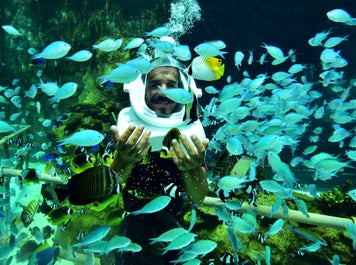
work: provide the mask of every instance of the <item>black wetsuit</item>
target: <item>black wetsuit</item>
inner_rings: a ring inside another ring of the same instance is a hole
[[[161,255],[162,249],[165,245],[158,243],[150,244],[150,239],[158,236],[162,233],[179,226],[178,218],[178,214],[181,210],[183,205],[183,199],[181,196],[171,197],[171,203],[164,209],[156,213],[137,215],[129,215],[120,223],[119,235],[125,236],[131,239],[135,243],[139,244],[143,249],[139,252],[135,253],[129,252],[121,252],[116,254],[115,264],[119,265],[155,265],[172,264],[171,261],[177,258],[177,253],[173,251],[168,251],[166,255]],[[125,186],[122,190],[125,210],[131,212],[140,209],[147,203],[157,196],[165,194],[164,188],[168,186],[172,187],[176,185],[178,192],[183,192],[184,188],[182,174],[171,159],[161,158],[158,153],[152,153],[150,159],[147,164],[137,164],[127,181]]]

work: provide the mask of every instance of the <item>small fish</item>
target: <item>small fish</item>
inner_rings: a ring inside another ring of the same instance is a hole
[[[159,88],[161,93],[163,94],[168,98],[180,104],[189,104],[193,102],[194,98],[192,94],[188,91],[182,88],[173,88],[165,89],[160,86],[157,87]]]
[[[232,254],[228,252],[225,252],[220,255],[219,259],[223,265],[231,265],[236,264],[236,262],[235,258]]]
[[[152,68],[152,65],[150,61],[143,57],[139,57],[137,58],[136,58],[126,62],[126,64],[130,65],[134,67],[142,74],[146,74],[150,72]]]
[[[214,57],[207,57],[199,56],[194,58],[191,64],[191,72],[192,77],[198,80],[211,81],[217,80],[221,78],[224,74],[225,69],[225,65],[222,62],[222,60]]]
[[[270,228],[266,233],[264,237],[264,241],[266,240],[268,236],[276,234],[282,230],[283,230],[284,223],[283,219],[279,219],[277,220],[272,224]]]
[[[60,87],[60,89],[58,89],[53,97],[49,99],[49,103],[54,104],[52,103],[58,102],[61,100],[71,97],[76,91],[78,87],[78,84],[74,82],[67,82]]]
[[[98,153],[98,158],[100,161],[102,165],[106,165],[107,166],[111,165],[111,164],[114,159],[114,153],[110,153],[106,152],[104,154]]]
[[[316,242],[312,244],[307,246],[303,244],[305,246],[298,249],[298,250],[303,251],[311,252],[315,252],[319,250],[321,248],[322,244],[322,242],[318,240]]]
[[[42,58],[35,58],[37,59],[33,59],[29,65],[30,67],[41,66],[45,65],[46,64],[46,60]]]
[[[195,209],[193,208],[191,212],[190,221],[190,225],[188,229],[189,233],[192,230],[196,223],[197,218],[197,214]]]
[[[332,265],[346,265],[341,263],[340,262],[340,258],[339,256],[335,254],[335,256],[334,254],[332,260],[330,259],[328,259]]]
[[[102,84],[105,89],[110,89],[114,88],[115,84],[115,83],[110,81],[106,81],[106,82]]]
[[[180,138],[181,134],[180,130],[177,128],[173,128],[168,131],[163,139],[162,144],[162,148],[160,152],[160,157],[163,158],[170,158],[171,156],[170,151],[172,140],[175,139],[179,142],[178,143],[180,142]]]
[[[257,223],[256,216],[253,214],[247,213],[243,213],[241,217],[233,216],[232,217],[233,228],[238,231],[245,234],[250,234],[254,232],[257,227]]]
[[[165,194],[173,198],[182,198],[185,194],[186,193],[178,190],[178,186],[174,185],[173,181],[172,183],[171,183],[165,187],[164,188],[164,194]]]
[[[334,22],[343,23],[347,25],[351,25],[352,26],[356,25],[356,19],[351,17],[351,15],[344,10],[342,9],[335,9],[328,11],[326,15],[327,15],[328,19]]]
[[[63,57],[67,55],[67,54],[71,48],[71,45],[63,41],[56,41],[52,43],[45,47],[43,51],[33,56],[32,59],[42,58],[47,59],[58,59]]]
[[[325,246],[329,245],[325,242],[326,241],[320,240],[314,237],[306,232],[304,232],[294,226],[289,226],[289,229],[299,235],[305,238],[306,239],[311,241],[315,243],[315,242],[320,241],[321,243],[321,245]]]
[[[58,155],[54,153],[48,153],[50,154],[46,154],[43,158],[44,161],[50,162],[56,160],[58,157]]]
[[[37,213],[39,205],[37,200],[31,200],[26,207],[23,207],[23,210],[20,217],[21,217],[21,221],[22,221],[25,227],[26,227],[31,224],[34,216]]]
[[[47,214],[49,222],[54,225],[59,225],[61,224],[66,225],[70,220],[74,211],[70,208],[66,206],[61,206],[63,207],[56,208],[52,210]]]
[[[39,87],[43,92],[49,96],[54,96],[57,92],[59,90],[59,86],[58,86],[57,82],[51,82],[43,83],[43,82],[40,78],[40,83]]]
[[[169,251],[174,250],[178,250],[183,248],[189,245],[190,243],[194,241],[194,240],[197,235],[193,233],[189,232],[181,234],[172,241],[164,248],[163,249],[162,255],[163,255]]]
[[[152,244],[160,242],[170,242],[172,241],[179,236],[184,233],[185,233],[189,232],[183,228],[179,227],[177,228],[173,228],[159,235],[158,237],[154,238],[150,238],[151,242],[149,243]]]
[[[103,134],[95,130],[87,129],[88,130],[83,130],[76,133],[75,133],[69,137],[62,140],[60,140],[58,145],[73,144],[71,145],[82,146],[87,147],[97,145],[102,142],[104,138]]]
[[[176,45],[178,46],[174,46],[173,51],[174,49],[174,53],[177,58],[182,61],[189,61],[191,58],[191,53],[188,45]]]
[[[22,35],[17,29],[10,25],[3,25],[2,27],[5,31],[11,35],[17,36],[21,36]]]
[[[114,250],[120,249],[126,247],[132,243],[130,239],[124,236],[121,236],[115,235],[108,241],[106,246],[105,247],[104,254],[107,254]]]
[[[37,170],[32,168],[28,168],[23,170],[22,171],[19,176],[20,181],[28,185],[31,183],[38,183],[40,182],[39,175],[40,177],[40,172]]]
[[[346,40],[348,40],[348,34],[347,36],[341,37],[331,37],[325,41],[326,42],[322,45],[327,48],[331,48],[336,46],[342,42]]]
[[[69,194],[69,203],[76,205],[82,205],[91,203],[99,199],[108,197],[117,189],[117,185],[121,182],[121,178],[111,167],[105,166],[95,166],[97,167],[90,168],[70,178],[68,182]]]
[[[144,39],[142,38],[136,37],[138,38],[135,38],[129,41],[123,49],[124,50],[126,50],[136,48],[142,45],[144,41]]]
[[[274,62],[273,60],[272,65],[276,65],[281,63],[285,61],[288,57],[284,55],[283,51],[278,47],[272,45],[268,45],[264,43],[263,43],[262,47],[266,49],[267,53],[272,57],[274,58]]]
[[[71,56],[67,57],[65,57],[66,59],[78,62],[81,62],[88,61],[93,55],[90,51],[86,50],[82,50],[77,52]]]
[[[43,233],[42,232],[38,226],[33,226],[35,227],[31,227],[29,230],[31,231],[31,235],[35,237],[37,241],[42,242],[44,239]]]
[[[148,203],[139,210],[135,211],[130,214],[134,215],[143,214],[148,214],[157,212],[163,209],[170,203],[171,199],[171,197],[164,195],[163,195],[154,199]]]
[[[220,50],[214,45],[208,42],[205,43],[202,43],[198,45],[194,48],[194,50],[198,55],[206,57],[211,57],[220,56],[223,58],[224,58],[224,54],[228,53]]]
[[[217,247],[217,243],[211,240],[206,239],[204,240],[199,240],[191,244],[184,249],[184,253],[189,253],[197,255],[201,255],[204,256],[212,251]]]
[[[77,247],[79,249],[84,246],[86,246],[99,241],[105,237],[109,232],[110,230],[110,226],[101,226],[93,230],[80,242],[73,245],[73,247]]]
[[[143,249],[142,248],[139,244],[135,243],[130,243],[129,245],[123,248],[119,249],[120,252],[128,252],[126,251],[135,252],[139,252]]]
[[[169,27],[162,26],[157,28],[156,28],[153,30],[149,32],[144,33],[147,35],[145,36],[147,36],[159,38],[163,36],[166,36],[170,34],[171,30]]]
[[[94,166],[95,164],[96,158],[93,156],[88,154],[82,153],[80,153],[71,159],[70,164],[72,170],[77,174],[78,174]]]
[[[265,242],[265,238],[263,234],[264,233],[258,232],[256,238],[260,243],[264,244]]]
[[[131,65],[127,64],[120,64],[120,65],[111,71],[108,75],[99,77],[101,80],[100,84],[103,84],[109,81],[116,83],[128,83],[133,81],[138,77],[140,73],[138,69],[135,67]]]
[[[234,57],[234,63],[238,70],[242,63],[243,58],[244,60],[245,55],[240,51],[236,51]]]
[[[11,125],[4,121],[0,120],[0,133],[4,133],[14,131],[16,131],[16,129],[12,126]]]
[[[101,51],[108,52],[117,50],[121,45],[122,44],[122,40],[107,39],[102,41],[98,44],[96,44],[92,45],[93,48]]]

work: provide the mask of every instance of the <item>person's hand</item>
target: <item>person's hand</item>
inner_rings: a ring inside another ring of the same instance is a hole
[[[131,166],[140,161],[146,156],[150,148],[149,138],[150,136],[150,131],[145,130],[144,126],[140,125],[141,126],[130,125],[120,136],[117,126],[113,125],[111,128],[113,132],[115,144],[119,159],[122,166]]]
[[[191,139],[194,145],[192,145],[185,135],[181,135],[181,141],[183,145],[186,150],[186,152],[183,151],[180,145],[176,139],[172,140],[171,154],[174,162],[177,166],[179,170],[183,171],[187,171],[199,168],[204,160],[205,152],[207,148],[209,142],[208,138],[202,141],[195,135],[191,135]]]

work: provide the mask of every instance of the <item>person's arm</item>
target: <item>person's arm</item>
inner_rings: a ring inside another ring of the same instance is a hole
[[[130,125],[122,135],[119,135],[118,129],[115,125],[111,127],[114,135],[114,139],[116,148],[114,160],[110,166],[117,172],[119,173],[125,183],[132,171],[136,163],[140,162],[145,157],[148,152],[150,148],[149,138],[150,134],[150,131],[145,131],[143,126],[138,126]]]
[[[200,141],[197,136],[193,135],[192,134],[191,138],[194,144],[194,146],[190,144],[189,140],[184,136],[181,137],[181,140],[187,152],[187,154],[182,150],[177,140],[172,140],[172,146],[171,150],[172,158],[174,162],[182,173],[186,194],[187,192],[187,198],[194,204],[200,204],[208,193],[208,186],[206,178],[206,171],[202,164],[205,154],[206,149],[209,141],[206,138],[204,141]]]

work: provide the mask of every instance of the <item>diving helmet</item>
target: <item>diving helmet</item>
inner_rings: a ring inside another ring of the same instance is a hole
[[[167,117],[163,117],[159,115],[153,110],[148,107],[145,101],[145,97],[147,74],[144,75],[141,75],[135,80],[124,85],[124,91],[130,94],[129,95],[131,106],[120,111],[118,118],[118,124],[119,132],[122,133],[131,124],[140,125],[140,124],[144,125],[146,129],[151,131],[150,141],[152,147],[152,151],[159,151],[162,146],[162,141],[166,133],[172,128],[178,128],[181,132],[187,136],[194,134],[203,140],[205,137],[205,133],[200,121],[192,115],[189,114],[197,111],[195,104],[192,103],[185,105],[177,111]],[[168,66],[177,68],[180,76],[180,86],[194,95],[195,99],[202,96],[202,91],[196,87],[194,79],[186,73],[186,67],[182,63],[175,59],[167,56],[163,57],[154,58],[151,62],[152,67],[151,71],[156,68],[164,66]]]

